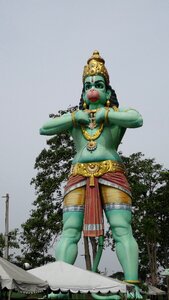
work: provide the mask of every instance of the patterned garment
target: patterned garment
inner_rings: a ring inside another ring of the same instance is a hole
[[[94,186],[90,186],[90,179],[85,177],[81,175],[70,176],[70,177],[65,188],[64,200],[64,204],[63,211],[66,212],[74,211],[79,211],[84,212],[84,223],[83,230],[84,236],[98,236],[103,235],[104,230],[103,213],[103,209],[106,211],[116,209],[120,209],[127,210],[131,211],[131,194],[130,187],[124,173],[120,172],[109,172],[99,177],[94,177]]]

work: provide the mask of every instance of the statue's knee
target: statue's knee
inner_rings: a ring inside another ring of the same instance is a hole
[[[113,236],[116,240],[124,236],[132,234],[131,233],[131,213],[126,211],[122,212],[118,211],[112,211],[111,213],[110,211],[108,215],[107,213],[108,221],[112,230]]]
[[[63,223],[64,223],[63,226],[62,237],[72,239],[76,242],[78,242],[81,237],[81,235],[83,224],[83,215],[79,213],[66,213],[64,214]]]
[[[132,235],[132,231],[130,223],[122,221],[124,222],[121,224],[114,225],[112,228],[112,233],[115,240],[118,241],[126,238],[127,236],[127,238]]]
[[[112,230],[114,238],[117,238],[115,239],[127,236],[131,233],[131,229],[130,226],[125,226],[127,227],[116,227]]]
[[[74,228],[70,227],[68,228],[63,228],[62,236],[63,238],[67,238],[71,239],[75,242],[78,242],[80,240],[81,236],[81,230],[77,228]]]

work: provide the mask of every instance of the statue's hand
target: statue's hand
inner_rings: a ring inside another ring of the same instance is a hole
[[[74,118],[75,116],[75,119],[76,123],[80,125],[84,125],[89,124],[89,117],[88,113],[81,110],[80,110],[76,112]]]
[[[102,108],[98,109],[95,116],[96,122],[98,124],[99,124],[105,121],[106,110],[103,106]]]

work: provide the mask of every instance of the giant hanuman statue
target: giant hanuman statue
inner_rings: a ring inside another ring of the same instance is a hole
[[[130,187],[127,180],[123,163],[117,151],[119,145],[125,133],[127,128],[136,128],[142,126],[143,121],[141,116],[136,110],[119,108],[119,104],[115,92],[110,85],[108,72],[106,68],[104,59],[100,56],[98,51],[94,51],[92,57],[88,60],[83,73],[83,87],[82,94],[78,110],[71,113],[67,113],[61,116],[48,121],[40,130],[40,134],[45,135],[53,135],[68,130],[73,138],[76,150],[76,154],[73,161],[68,181],[65,190],[63,210],[63,230],[61,238],[56,248],[56,259],[64,261],[73,265],[77,256],[77,245],[81,237],[82,229],[84,236],[103,236],[104,232],[103,215],[103,210],[111,228],[113,237],[115,241],[117,256],[124,272],[125,281],[136,285],[136,290],[137,298],[141,297],[137,288],[138,280],[138,247],[132,233],[131,224],[132,212],[131,214],[132,200]]]

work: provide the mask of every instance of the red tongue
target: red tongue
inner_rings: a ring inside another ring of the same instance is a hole
[[[98,91],[94,90],[90,90],[87,94],[88,99],[92,102],[96,102],[99,98],[99,94]]]

